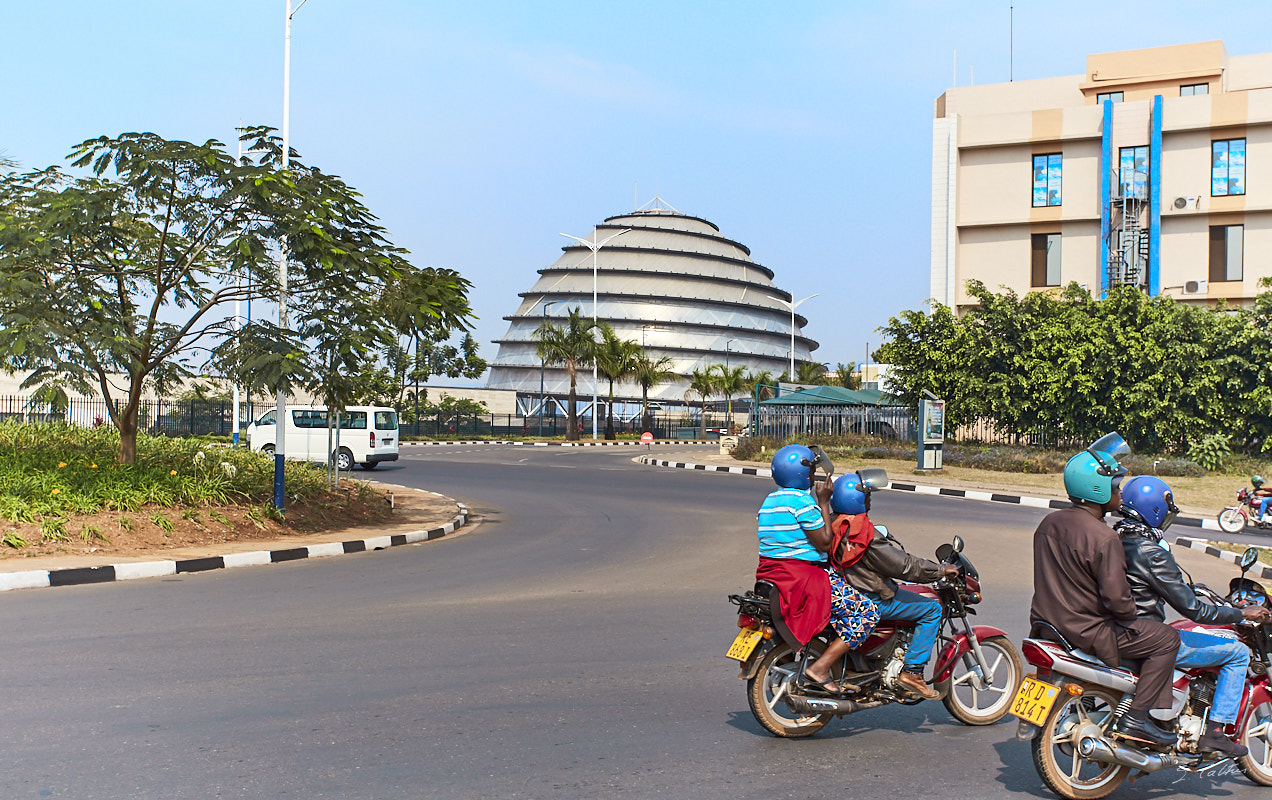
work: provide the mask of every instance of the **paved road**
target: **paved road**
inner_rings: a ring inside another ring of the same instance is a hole
[[[145,581],[13,593],[0,598],[0,676],[7,700],[0,735],[0,798],[120,798],[693,797],[700,798],[910,797],[981,798],[1045,794],[1010,724],[974,729],[955,724],[940,704],[875,709],[835,722],[812,740],[788,741],[770,737],[750,718],[741,683],[722,654],[736,629],[726,594],[747,587],[754,569],[753,512],[771,485],[765,479],[636,466],[633,448],[593,449],[456,446],[412,449],[376,477],[449,494],[469,505],[481,521],[467,534],[433,543],[338,558]],[[885,492],[873,511],[915,552],[926,554],[958,532],[985,580],[982,620],[1024,634],[1029,594],[1028,541],[1042,510]],[[1196,778],[1170,773],[1121,789],[1118,797],[1264,796],[1241,777]],[[1232,568],[1189,552],[1180,556],[1201,581],[1225,583]]]

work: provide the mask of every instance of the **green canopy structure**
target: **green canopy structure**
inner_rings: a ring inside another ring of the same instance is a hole
[[[761,401],[761,406],[802,406],[806,405],[821,406],[896,406],[895,399],[882,390],[870,389],[852,390],[837,386],[826,385],[806,388]]]

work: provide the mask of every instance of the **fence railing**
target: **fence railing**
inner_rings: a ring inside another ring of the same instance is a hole
[[[915,440],[915,428],[912,411],[907,408],[882,406],[761,406],[756,416],[755,435],[782,439],[800,435],[818,435],[837,436],[859,434],[876,436],[887,439]]]

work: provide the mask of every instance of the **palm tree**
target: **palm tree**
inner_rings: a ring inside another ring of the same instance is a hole
[[[633,376],[636,366],[636,359],[642,348],[634,341],[620,339],[611,325],[603,321],[598,324],[602,339],[597,343],[596,360],[598,373],[609,380],[609,402],[607,408],[606,440],[615,440],[612,410],[615,382],[621,382]]]
[[[825,366],[817,362],[807,361],[801,361],[798,365],[795,382],[800,384],[811,385],[826,385]]]
[[[697,368],[689,374],[689,387],[686,395],[698,395],[701,399],[700,439],[706,439],[706,426],[705,405],[707,398],[715,392],[714,371],[709,367],[705,369]]]
[[[568,401],[566,440],[578,441],[577,399],[576,380],[578,371],[591,365],[595,357],[596,345],[593,336],[594,323],[581,315],[581,308],[575,307],[569,311],[568,319],[564,327],[545,322],[536,329],[537,353],[545,364],[563,366],[569,375],[570,385]]]
[[[652,427],[652,422],[648,409],[648,391],[655,385],[669,381],[677,377],[677,373],[671,370],[673,360],[668,356],[663,356],[654,362],[645,351],[641,350],[637,357],[635,369],[632,376],[634,381],[640,385],[642,390],[642,430],[649,431]]]
[[[733,429],[732,398],[745,390],[746,382],[746,366],[729,367],[723,364],[714,364],[716,388],[718,392],[726,397],[727,403],[727,413],[729,429],[731,434]]]
[[[835,370],[837,376],[836,381],[836,385],[852,390],[859,389],[861,379],[859,375],[855,375],[857,368],[856,362],[850,362],[847,364],[837,362]]]
[[[770,370],[761,370],[748,373],[744,387],[748,393],[755,395],[757,401],[767,399],[773,396],[773,387],[776,380]]]

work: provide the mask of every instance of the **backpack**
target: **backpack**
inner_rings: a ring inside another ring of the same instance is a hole
[[[864,556],[874,536],[874,527],[865,513],[854,515],[841,514],[832,521],[832,537],[828,553],[829,562],[834,569],[841,570],[854,566]]]

